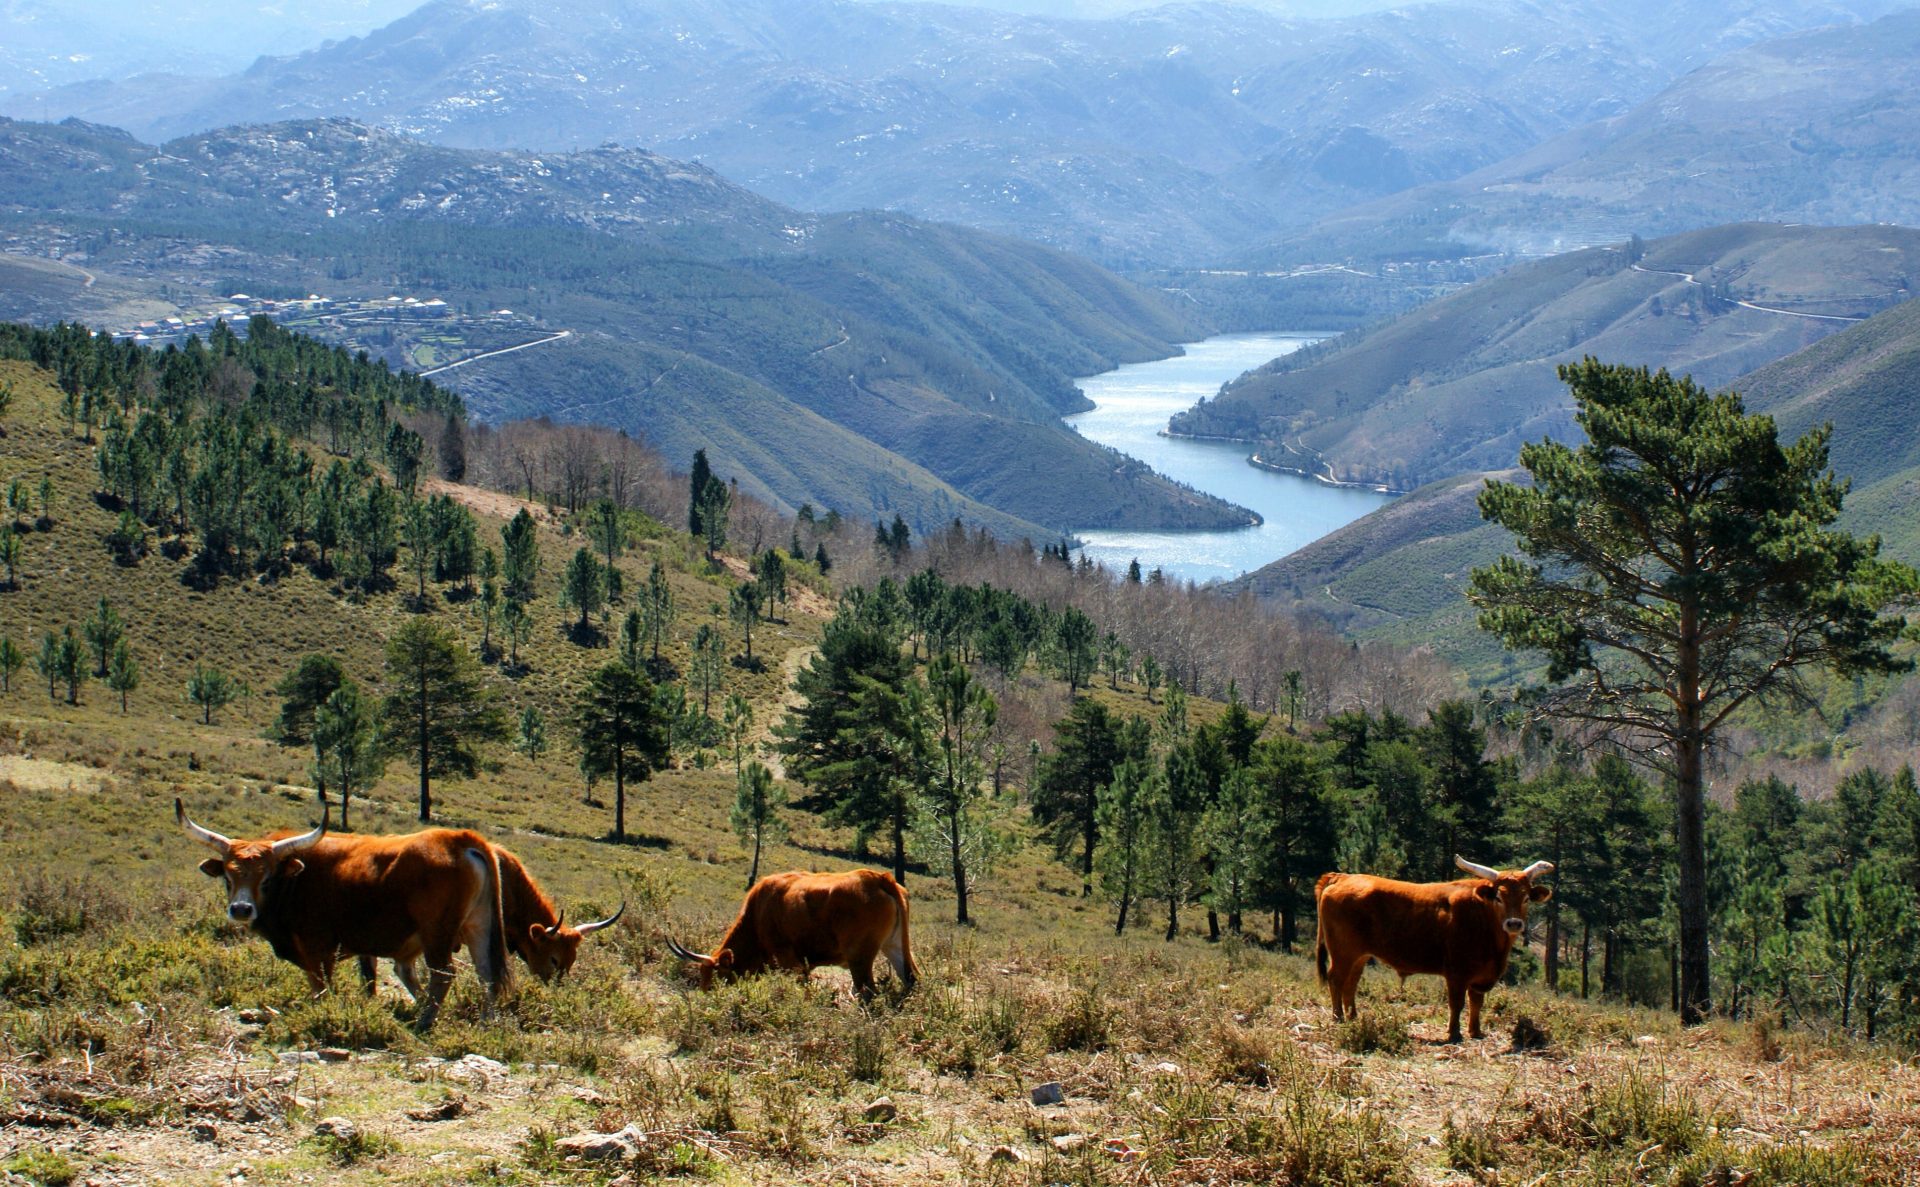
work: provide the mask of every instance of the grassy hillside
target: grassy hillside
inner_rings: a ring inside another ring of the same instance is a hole
[[[1717,388],[1787,355],[1910,296],[1909,279],[1920,260],[1920,233],[1895,227],[1828,228],[1743,225],[1679,235],[1639,246],[1587,249],[1520,266],[1387,322],[1277,361],[1228,385],[1218,397],[1174,418],[1174,430],[1251,440],[1333,476],[1409,489],[1454,473],[1511,466],[1521,443],[1549,434],[1564,438],[1573,431],[1569,404],[1554,368],[1589,354],[1610,362],[1662,367]]]
[[[558,988],[521,976],[491,1017],[464,970],[439,1028],[423,1039],[404,1028],[411,1010],[391,983],[369,1001],[348,986],[314,1001],[292,967],[220,921],[220,896],[193,867],[205,855],[171,823],[175,795],[204,823],[238,836],[314,820],[302,757],[261,737],[277,706],[268,689],[306,650],[323,650],[377,690],[381,639],[416,612],[399,591],[350,599],[300,566],[275,580],[183,581],[189,562],[158,553],[123,568],[100,543],[115,518],[93,500],[93,451],[69,431],[46,373],[5,362],[0,379],[13,390],[1,477],[52,481],[49,524],[28,531],[17,588],[0,590],[0,633],[29,638],[82,617],[103,592],[122,608],[144,676],[125,713],[97,682],[71,707],[23,672],[0,706],[0,1172],[37,1184],[581,1182],[674,1178],[735,1183],[857,1178],[864,1182],[1436,1184],[1554,1176],[1595,1183],[1913,1184],[1920,1072],[1881,1051],[1747,1023],[1681,1033],[1666,1016],[1502,986],[1489,996],[1491,1039],[1449,1049],[1436,983],[1367,977],[1358,1024],[1332,1025],[1306,959],[1235,941],[1112,939],[1109,904],[1080,897],[1076,873],[1022,844],[976,888],[977,926],[954,928],[945,880],[910,875],[921,989],[862,1009],[837,971],[693,992],[662,943],[712,944],[744,884],[746,856],[727,823],[731,773],[691,760],[630,791],[630,845],[607,843],[608,805],[586,803],[561,721],[565,704],[606,650],[572,643],[551,582],[576,542],[539,506],[544,572],[522,670],[491,669],[486,682],[511,705],[542,708],[554,747],[537,760],[499,748],[479,777],[437,785],[443,822],[478,828],[520,853],[575,920],[627,901],[627,916]],[[684,669],[691,632],[717,615],[737,565],[708,574],[682,535],[650,528],[621,562],[630,590],[656,558],[668,569],[680,610],[667,659]],[[817,633],[826,602],[803,592],[782,622],[756,633],[764,671],[729,666],[725,680],[768,722]],[[794,838],[769,855],[773,866],[851,866],[847,834],[794,812]],[[233,670],[255,693],[202,725],[181,684],[195,662]],[[409,772],[396,766],[354,812],[362,831],[412,828]],[[632,1126],[631,1153],[615,1162],[583,1162],[560,1139]],[[520,503],[491,491],[448,487],[479,512],[488,536]],[[472,611],[435,589],[427,609],[477,646]],[[1064,1104],[1034,1107],[1029,1089],[1059,1082]],[[1153,713],[1133,685],[1101,698]]]

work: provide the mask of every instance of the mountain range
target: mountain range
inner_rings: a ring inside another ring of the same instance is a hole
[[[1896,227],[1825,227],[1743,224],[1565,254],[1524,264],[1381,324],[1279,359],[1228,384],[1219,395],[1172,419],[1174,432],[1249,441],[1266,460],[1336,479],[1411,489],[1464,471],[1498,469],[1512,464],[1524,440],[1574,434],[1570,403],[1554,369],[1590,354],[1610,362],[1665,367],[1716,388],[1910,297],[1920,268],[1920,230]]]
[[[759,193],[807,210],[882,207],[1012,233],[1123,264],[1205,261],[1229,256],[1359,202],[1493,168],[1596,121],[1623,118],[1685,73],[1739,47],[1806,28],[1869,18],[1900,6],[1893,0],[1748,0],[1730,5],[1473,0],[1318,20],[1232,5],[1178,4],[1101,20],[1073,20],[929,5],[820,0],[587,0],[559,7],[532,0],[435,0],[379,30],[214,79],[159,75],[73,85],[5,101],[12,115],[74,115],[158,140],[246,121],[345,115],[455,146],[557,151],[616,141],[702,162]]]
[[[378,298],[402,290],[468,313],[510,308],[550,342],[442,374],[483,419],[541,415],[622,427],[679,458],[704,446],[716,471],[774,502],[935,527],[960,517],[1013,537],[1112,524],[1215,527],[1246,522],[1249,513],[1178,486],[1070,432],[1058,416],[1086,405],[1070,378],[1165,354],[1207,329],[1163,298],[1082,261],[1030,243],[888,214],[808,215],[773,204],[697,167],[631,148],[548,154],[446,148],[340,119],[233,128],[152,146],[96,125],[0,122],[0,230],[8,250],[58,256],[86,274],[46,301],[35,295],[44,278],[0,285],[0,316],[71,317],[233,294]]]

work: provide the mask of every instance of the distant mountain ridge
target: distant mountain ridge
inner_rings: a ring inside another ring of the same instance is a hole
[[[891,215],[803,215],[746,192],[705,169],[629,148],[552,155],[449,149],[339,119],[225,129],[150,147],[109,128],[0,122],[0,226],[22,244],[80,261],[108,283],[70,294],[55,316],[77,316],[94,290],[290,291],[379,297],[401,284],[470,309],[514,308],[571,337],[444,374],[480,415],[592,420],[642,434],[673,457],[705,446],[716,468],[773,501],[883,518],[898,513],[923,530],[963,517],[1015,538],[1118,523],[1218,527],[1245,522],[1248,513],[1178,486],[1077,436],[1057,418],[1085,404],[1070,378],[1165,354],[1207,329],[1162,299],[1083,261],[1028,243]],[[0,316],[24,301],[0,290]]]
[[[1334,20],[1300,20],[1233,5],[1177,4],[1102,21],[1050,19],[943,6],[820,0],[585,0],[560,7],[531,0],[437,0],[376,32],[216,79],[145,78],[25,96],[5,106],[14,115],[69,114],[164,139],[245,120],[347,115],[458,146],[552,150],[615,140],[703,161],[761,193],[810,210],[882,207],[1014,233],[1121,263],[1214,260],[1354,202],[1489,167],[1564,131],[1622,112],[1718,52],[1797,29],[1880,14],[1897,0],[1753,0],[1696,10],[1641,0],[1540,5],[1520,0],[1425,5]]]
[[[1338,214],[1253,256],[1255,260],[1287,260],[1305,254],[1370,259],[1388,244],[1391,251],[1553,253],[1639,234],[1648,237],[1748,219],[1841,224],[1878,222],[1920,225],[1920,11],[1907,9],[1866,24],[1809,30],[1740,48],[1689,73],[1628,111],[1576,128],[1498,164],[1449,181],[1432,183]]]
[[[1608,248],[1594,248],[1524,264],[1382,324],[1282,358],[1227,385],[1218,396],[1172,418],[1173,431],[1249,441],[1266,457],[1331,477],[1409,489],[1461,472],[1509,467],[1526,439],[1573,434],[1570,403],[1554,372],[1557,365],[1591,354],[1607,361],[1672,369],[1717,388],[1911,296],[1920,267],[1920,230],[1894,227],[1825,228],[1745,223]]]

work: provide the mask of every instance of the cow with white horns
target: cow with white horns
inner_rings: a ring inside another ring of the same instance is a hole
[[[465,946],[492,1002],[506,978],[506,944],[502,908],[501,863],[492,845],[477,832],[436,828],[402,836],[329,836],[324,805],[320,827],[305,833],[281,832],[253,840],[235,840],[194,823],[176,798],[176,819],[189,836],[217,852],[199,867],[209,877],[224,878],[228,893],[227,915],[267,939],[276,955],[302,968],[316,997],[328,989],[336,961],[343,955],[411,962],[425,957],[429,981],[416,1027],[430,1029],[454,975],[453,954]]]
[[[1533,881],[1553,872],[1552,862],[1538,861],[1519,871],[1504,872],[1455,856],[1457,866],[1472,877],[1451,882],[1416,884],[1361,874],[1325,873],[1315,886],[1318,915],[1316,977],[1329,990],[1336,1019],[1355,1017],[1355,991],[1370,956],[1404,977],[1416,974],[1441,975],[1446,981],[1450,1013],[1448,1043],[1461,1042],[1460,1014],[1467,1005],[1471,1037],[1482,1038],[1480,1019],[1485,993],[1504,975],[1512,946],[1525,932],[1529,905],[1550,899],[1553,890]]]

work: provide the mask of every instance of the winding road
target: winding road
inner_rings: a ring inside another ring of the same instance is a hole
[[[1760,305],[1748,301],[1735,299],[1734,303],[1741,307],[1761,312],[1818,320],[1828,320],[1851,323],[1867,320],[1864,316],[1823,315]],[[1635,271],[1648,274],[1656,274],[1680,277],[1698,287],[1705,287],[1690,273],[1646,268],[1636,263],[1630,266]]]

